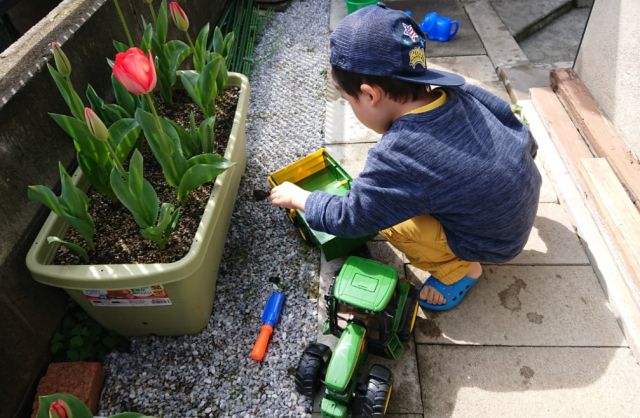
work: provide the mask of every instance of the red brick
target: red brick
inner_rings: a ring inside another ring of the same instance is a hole
[[[49,365],[46,375],[40,380],[34,403],[32,418],[35,418],[39,407],[39,397],[51,395],[57,393],[63,393],[71,395],[82,401],[91,411],[95,416],[97,409],[100,394],[104,381],[104,372],[101,364],[97,362],[69,362],[67,363],[53,363]]]

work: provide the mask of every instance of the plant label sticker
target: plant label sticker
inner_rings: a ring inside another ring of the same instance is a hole
[[[166,291],[161,285],[147,287],[131,289],[115,290],[83,290],[84,294],[93,306],[110,307],[137,307],[160,306],[173,305]]]

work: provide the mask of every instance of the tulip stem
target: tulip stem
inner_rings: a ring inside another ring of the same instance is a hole
[[[161,131],[163,131],[159,116],[158,115],[150,95],[149,93],[145,93],[144,95],[148,103],[148,104],[152,111],[156,119],[157,124]]]
[[[128,182],[128,175],[117,156],[113,149],[108,140],[106,141],[104,141],[104,142],[112,156],[113,159],[121,173]]]
[[[197,47],[193,46],[193,42],[191,40],[191,36],[189,36],[189,32],[185,30],[184,33],[186,36],[187,34],[187,41],[189,41],[189,46],[191,46],[191,50],[193,51],[193,55],[194,57],[197,56],[196,53],[196,48]]]
[[[84,106],[84,105],[75,91],[71,82],[70,77],[71,76],[66,76],[65,78],[72,94],[70,96],[71,101],[80,109],[80,113],[82,113],[81,110]],[[77,102],[80,101],[79,103]]]
[[[134,43],[133,42],[129,31],[125,21],[119,5],[117,0],[113,0],[118,13],[128,39],[129,45],[132,49],[134,47]]]
[[[152,5],[152,3],[148,3],[149,5],[154,23],[154,24],[157,28],[157,19],[156,14]]]

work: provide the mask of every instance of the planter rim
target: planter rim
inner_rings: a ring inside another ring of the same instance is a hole
[[[61,265],[44,264],[38,261],[38,253],[44,251],[43,246],[56,245],[56,251],[60,244],[49,244],[46,239],[49,227],[60,218],[52,211],[33,243],[26,257],[26,263],[35,280],[41,283],[61,288],[78,290],[89,289],[103,290],[104,289],[131,288],[130,281],[135,278],[137,287],[165,284],[182,280],[189,274],[193,267],[203,263],[206,249],[202,247],[207,241],[206,236],[213,230],[208,226],[217,220],[213,218],[216,206],[221,204],[216,198],[226,178],[231,176],[230,172],[239,166],[235,166],[217,177],[200,223],[197,229],[189,251],[181,260],[170,263],[132,264]],[[250,90],[248,78],[240,73],[230,72],[226,87],[240,87],[238,101],[228,145],[224,157],[230,159],[236,139],[245,122],[243,112],[248,106]],[[76,185],[84,177],[79,166],[72,177]]]

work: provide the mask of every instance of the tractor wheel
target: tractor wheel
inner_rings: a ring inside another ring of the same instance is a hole
[[[393,386],[391,378],[386,381],[370,376],[367,382],[367,391],[364,398],[362,414],[362,418],[377,418],[384,417],[387,409]]]
[[[298,226],[298,221],[297,216],[295,210],[287,209],[285,208],[286,213],[288,218],[293,225]]]
[[[308,246],[312,247],[316,246],[315,245],[311,238],[311,234],[308,228],[301,222],[299,222],[298,227],[299,232],[301,236]]]
[[[398,338],[403,342],[408,342],[410,338],[418,311],[419,301],[419,293],[413,285],[411,285],[403,312],[403,317],[401,321],[400,329],[398,332]]]
[[[320,386],[321,380],[325,377],[321,375],[326,372],[326,366],[325,359],[321,356],[305,350],[299,362],[296,373],[295,382],[295,388],[298,393],[308,397],[313,397],[315,390]]]

